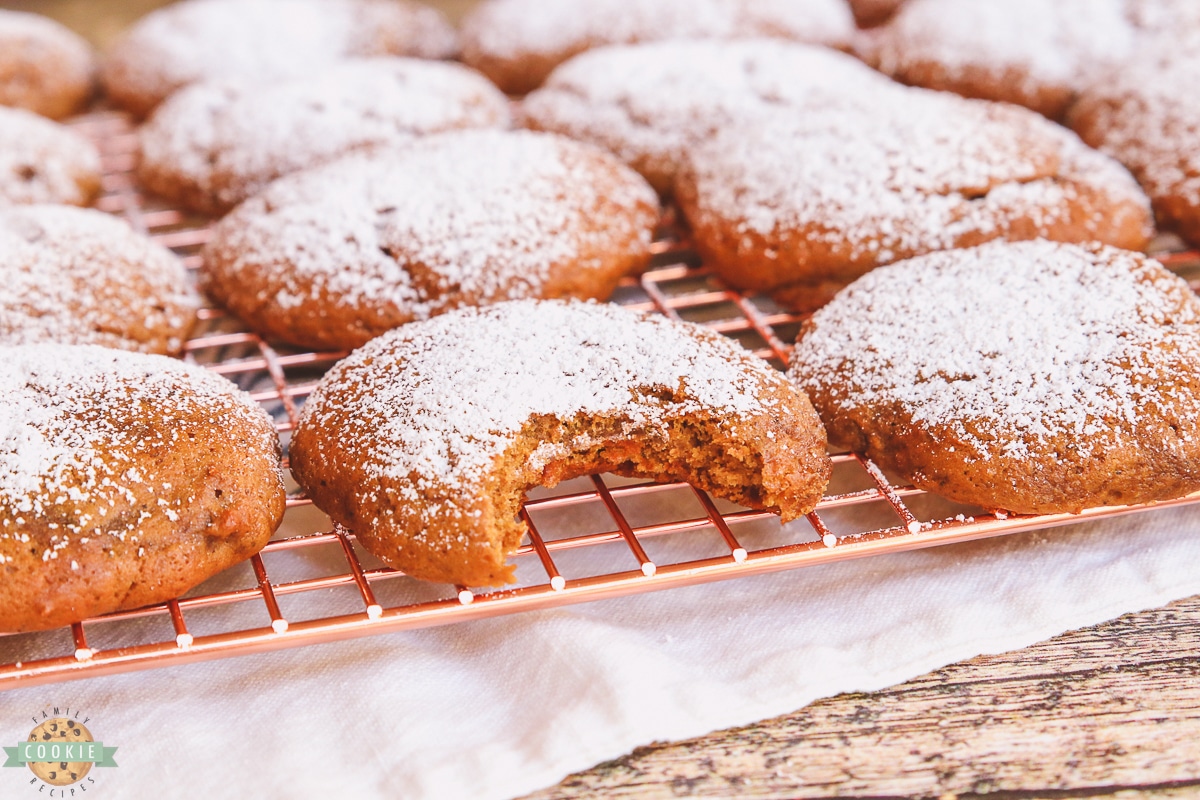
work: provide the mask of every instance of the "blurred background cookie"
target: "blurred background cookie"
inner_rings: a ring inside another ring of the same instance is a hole
[[[833,441],[868,456],[918,487],[964,503],[1022,513],[1077,512],[1088,507],[1152,502],[1186,495],[1200,486],[1200,303],[1185,282],[1146,256],[1095,245],[1085,247],[1037,241],[937,253],[879,269],[851,285],[806,324],[795,351],[790,375],[811,397]]]
[[[173,253],[131,230],[123,221],[102,212],[65,206],[40,206],[0,208],[0,345],[54,342],[65,344],[92,344],[151,353],[178,355],[192,327],[201,301],[191,286],[182,263]]]
[[[50,629],[101,614],[169,600],[263,548],[283,515],[285,497],[279,463],[279,441],[269,416],[229,381],[203,368],[167,358],[88,346],[37,345],[0,348],[0,556],[5,578],[0,584],[0,632]]]
[[[585,50],[608,44],[624,44],[670,39],[724,39],[774,37],[846,47],[855,32],[852,15],[844,0],[484,0],[463,22],[463,58],[510,94],[522,94],[538,87],[558,64]]]
[[[776,40],[752,39],[743,41],[674,41],[597,48],[572,58],[555,69],[541,88],[528,95],[520,104],[520,120],[530,128],[559,133],[604,147],[645,176],[660,193],[669,194],[687,150],[708,140],[719,131],[765,113],[790,111],[797,113],[855,102],[874,88],[893,83],[854,58],[830,49]]]
[[[11,204],[56,203],[82,206],[91,204],[100,191],[101,165],[99,152],[86,138],[66,127],[24,110],[0,107],[0,207]]]
[[[435,315],[457,307],[525,297],[607,298],[622,276],[645,267],[659,210],[655,192],[635,173],[601,150],[549,134],[482,130],[438,134],[395,152],[355,155],[320,168],[281,179],[222,219],[204,252],[202,279],[206,292],[268,338],[314,348],[350,349],[402,323]]]
[[[431,7],[399,0],[186,0],[151,13],[136,23],[111,49],[102,67],[102,80],[111,99],[136,115],[145,115],[170,94],[187,85],[204,80],[271,80],[300,75],[351,56],[406,55],[433,58],[449,57],[457,51],[456,33],[442,15]]]
[[[301,77],[268,83],[214,82],[195,84],[177,93],[159,107],[140,131],[142,155],[139,174],[148,189],[200,212],[221,213],[254,194],[282,175],[323,164],[349,152],[375,146],[399,146],[422,135],[460,128],[509,126],[508,100],[480,74],[456,64],[404,58],[348,59]]]
[[[0,105],[22,108],[44,116],[59,119],[81,110],[91,95],[94,66],[91,48],[85,40],[62,25],[39,15],[0,9]]]
[[[886,26],[873,31],[862,43],[864,56],[882,71],[908,84],[956,92],[964,96],[1017,103],[1059,120],[1076,93],[1110,66],[1124,63],[1144,37],[1173,36],[1200,25],[1200,5],[1185,0],[925,0],[908,0]]]
[[[1112,70],[1084,91],[1068,116],[1068,122],[1089,145],[1100,148],[1129,167],[1150,196],[1161,225],[1177,231],[1192,244],[1200,244],[1200,109],[1187,99],[1200,80],[1200,59],[1194,46],[1143,50],[1130,62]],[[1200,45],[1199,36],[1192,45]]]
[[[316,505],[353,531],[375,556],[415,577],[470,586],[499,585],[512,581],[512,566],[505,563],[526,532],[516,513],[526,490],[591,473],[608,472],[663,481],[684,480],[731,501],[780,513],[786,522],[813,510],[832,473],[823,430],[808,400],[783,375],[733,341],[703,327],[602,304],[549,301],[516,301],[478,309],[463,309],[383,335],[334,367],[307,401],[290,447],[293,471]]]

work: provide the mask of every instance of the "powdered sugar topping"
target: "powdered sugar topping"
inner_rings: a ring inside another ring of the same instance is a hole
[[[573,53],[597,45],[670,39],[741,38],[767,35],[828,44],[845,44],[853,34],[854,22],[845,0],[635,0],[488,0],[464,22],[465,53],[468,61],[484,55],[495,58],[518,58],[526,52]]]
[[[849,260],[867,265],[890,262],[900,255],[954,247],[967,237],[995,238],[1005,235],[1014,221],[1027,220],[1043,235],[1068,218],[1083,186],[1106,198],[1106,205],[1128,204],[1135,213],[1146,209],[1146,200],[1126,171],[1114,162],[1090,152],[1075,135],[1022,108],[962,99],[948,94],[893,86],[856,98],[859,102],[764,119],[755,125],[731,129],[690,153],[688,179],[694,184],[695,209],[686,209],[695,218],[710,216],[728,221],[747,238],[801,229],[810,242],[820,243]],[[1114,221],[1100,215],[1085,222],[1095,226],[1097,238]]]
[[[0,107],[0,204],[61,203],[84,206],[91,199],[86,189],[100,184],[100,154],[91,143],[74,131],[26,111]]]
[[[762,39],[743,41],[674,41],[596,49],[573,58],[554,71],[543,87],[523,100],[521,115],[531,127],[559,132],[602,145],[651,178],[659,190],[667,190],[686,149],[704,142],[718,131],[766,113],[818,109],[842,105],[890,86],[891,82],[852,57],[824,48]]]
[[[1156,199],[1175,196],[1194,209],[1200,205],[1200,109],[1188,100],[1200,78],[1200,59],[1194,46],[1200,43],[1200,30],[1190,47],[1172,46],[1159,50],[1145,48],[1118,69],[1114,68],[1093,83],[1072,113],[1087,124],[1084,134],[1089,141],[1132,168],[1149,193]]]
[[[181,87],[201,80],[246,79],[269,80],[302,75],[348,57],[392,54],[444,58],[456,51],[456,34],[436,10],[418,4],[388,0],[187,0],[156,11],[141,19],[115,47],[106,68],[106,79],[123,94],[144,93],[160,99]]]
[[[180,92],[162,105],[142,129],[142,174],[153,182],[176,182],[213,196],[225,207],[247,198],[278,176],[330,161],[353,150],[369,147],[404,145],[419,136],[456,128],[507,127],[509,120],[507,99],[482,76],[460,65],[401,58],[352,59],[298,78],[272,82],[200,83]]]
[[[814,316],[797,346],[789,375],[801,386],[832,393],[841,409],[901,406],[918,426],[947,427],[973,452],[962,455],[970,460],[988,460],[994,452],[1025,459],[1044,441],[1065,435],[1085,459],[1095,441],[1136,429],[1142,406],[1188,398],[1186,384],[1177,384],[1175,369],[1200,363],[1200,304],[1183,281],[1142,255],[1098,246],[1087,247],[1033,241],[1018,244],[996,243],[973,249],[936,253],[876,270],[853,284]]]
[[[326,167],[281,180],[222,221],[206,254],[206,269],[231,274],[251,269],[266,283],[259,300],[287,308],[309,303],[349,308],[391,307],[419,320],[458,304],[463,296],[488,300],[535,295],[554,265],[580,258],[579,269],[586,270],[590,263],[582,254],[608,251],[609,242],[627,240],[648,247],[657,205],[653,192],[638,177],[583,145],[553,136],[524,132],[472,131],[436,135],[395,153],[351,156]]]
[[[527,422],[545,415],[568,421],[582,415],[614,415],[632,435],[660,428],[669,417],[704,411],[740,418],[770,412],[772,399],[760,399],[764,385],[778,385],[783,376],[726,338],[700,327],[635,313],[610,305],[552,301],[516,301],[478,309],[462,309],[425,322],[411,324],[376,339],[336,366],[304,407],[301,427],[328,425],[335,418],[356,420],[342,435],[339,448],[368,453],[367,474],[400,482],[408,500],[418,500],[422,489],[437,485],[442,493],[471,492],[498,457],[513,444]],[[541,448],[532,457],[541,464],[558,451]]]
[[[128,349],[146,349],[173,352],[180,350],[201,302],[189,283],[182,263],[171,252],[134,233],[125,223],[101,212],[62,206],[30,206],[0,210],[0,343],[7,345],[41,342],[92,343]]]

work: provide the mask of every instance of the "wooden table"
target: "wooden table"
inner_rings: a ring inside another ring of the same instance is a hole
[[[971,659],[877,693],[840,695],[780,718],[679,743],[650,746],[566,780],[529,798],[673,798],[683,796],[783,798],[964,798],[986,796],[1003,800],[1095,797],[1130,798],[1200,797],[1200,596],[1129,616],[1011,653]]]

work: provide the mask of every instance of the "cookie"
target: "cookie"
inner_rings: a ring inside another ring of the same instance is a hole
[[[641,178],[604,152],[560,137],[529,132],[467,131],[429,136],[400,151],[352,156],[322,168],[283,179],[236,209],[219,224],[203,254],[202,283],[208,294],[265,337],[317,349],[351,349],[394,327],[456,308],[524,297],[607,298],[621,277],[648,264],[653,229],[659,217],[657,198]]]
[[[463,59],[482,72],[508,93],[521,95],[538,87],[558,64],[583,51],[610,44],[625,44],[670,39],[736,39],[768,36],[845,47],[855,33],[852,15],[843,0],[486,0],[463,21]]]
[[[906,0],[848,0],[858,25],[864,28],[874,27],[882,24],[892,17]]]
[[[285,500],[276,433],[270,418],[245,394],[217,374],[172,359],[90,346],[35,345],[0,348],[0,573],[0,632],[45,630],[117,610],[130,609],[171,599],[263,548],[281,519]]]
[[[1074,134],[1023,108],[894,85],[859,98],[860,103],[787,115],[728,130],[693,151],[677,183],[676,198],[691,229],[694,246],[727,283],[749,291],[774,291],[783,303],[800,308],[809,305],[808,286],[828,282],[844,284],[875,267],[931,251],[973,246],[995,239],[1019,240],[1040,237],[1064,241],[1099,241],[1131,249],[1145,249],[1153,232],[1149,203],[1125,168],[1086,146]]]
[[[867,60],[884,72],[905,83],[954,92],[970,97],[1022,104],[1053,119],[1060,119],[1075,95],[1108,65],[1121,64],[1133,51],[1141,37],[1199,24],[1200,6],[1178,0],[1012,0],[909,0],[886,27],[879,29],[863,48]]]
[[[50,121],[28,111],[0,107],[0,207],[13,204],[54,203],[85,206],[91,204],[100,191],[101,165],[99,153],[88,140],[66,127]]]
[[[1200,244],[1200,114],[1192,103],[1185,101],[1200,78],[1200,60],[1193,49],[1172,49],[1165,51],[1144,51],[1085,91],[1068,115],[1068,123],[1089,143],[1121,161],[1130,168],[1152,200],[1159,222],[1165,227],[1173,229],[1194,244]]]
[[[182,263],[173,253],[131,230],[123,221],[99,211],[48,205],[0,208],[0,346],[46,342],[69,344],[91,344],[150,353],[178,355],[193,325],[201,301],[191,286]]]
[[[457,52],[456,34],[444,17],[433,8],[402,0],[184,0],[144,16],[117,42],[102,65],[101,79],[112,101],[140,117],[147,114],[170,94],[187,85],[205,80],[266,81],[303,76],[348,57],[391,55],[445,58]]]
[[[805,324],[788,375],[810,395],[833,441],[865,454],[919,487],[963,503],[1030,514],[1073,512],[1096,506],[1147,503],[1182,496],[1200,488],[1200,303],[1184,281],[1144,255],[1096,245],[1082,246],[1035,241],[936,253],[876,270],[853,284]]]
[[[371,147],[403,145],[422,135],[454,129],[509,126],[508,100],[486,79],[463,66],[417,59],[379,58],[344,61],[308,76],[267,84],[201,83],[178,92],[159,107],[140,131],[142,155],[139,175],[148,188],[173,201],[203,213],[220,214],[253,195],[277,177],[328,162],[354,151]]]
[[[18,107],[58,120],[80,110],[91,96],[94,67],[92,51],[86,41],[63,26],[43,16],[13,11],[0,10],[0,105]]]
[[[783,375],[727,338],[695,325],[635,313],[610,305],[555,301],[516,301],[478,309],[463,309],[383,335],[334,367],[306,403],[289,449],[293,473],[317,506],[351,530],[382,561],[415,577],[470,586],[499,585],[514,580],[507,558],[518,546],[526,529],[515,519],[525,492],[536,485],[553,485],[576,476],[605,471],[662,481],[683,480],[742,505],[775,511],[789,521],[814,509],[831,474],[823,429],[808,401]]]
[[[789,109],[799,113],[842,103],[892,82],[850,56],[826,48],[758,38],[744,41],[672,41],[599,48],[574,57],[554,70],[544,85],[521,102],[519,116],[526,127],[555,132],[605,147],[646,177],[660,193],[669,194],[686,151],[706,141],[721,130],[767,112]]]

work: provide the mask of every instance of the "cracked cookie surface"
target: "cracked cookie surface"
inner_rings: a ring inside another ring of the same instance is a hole
[[[1063,241],[1098,241],[1129,249],[1145,249],[1154,230],[1148,201],[1129,173],[1119,163],[1085,146],[1074,134],[1025,109],[892,84],[838,106],[768,118],[756,124],[726,130],[705,145],[692,149],[675,188],[679,205],[692,230],[695,246],[726,282],[743,289],[774,292],[787,305],[802,306],[807,288],[826,282],[844,284],[877,266],[930,251],[973,246],[996,239],[1017,240],[1045,238]]]
[[[622,277],[647,265],[653,231],[659,217],[657,197],[643,179],[604,151],[557,136],[530,132],[466,131],[433,135],[397,152],[352,156],[319,169],[284,178],[222,219],[203,255],[202,282],[208,293],[266,337],[313,348],[349,349],[399,325],[460,307],[526,297],[607,298]]]

